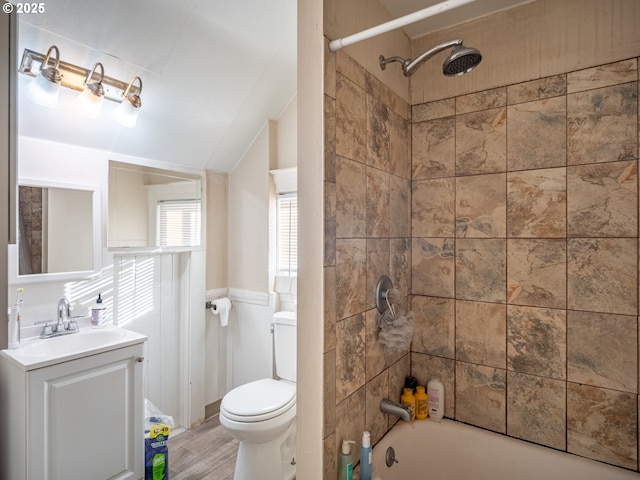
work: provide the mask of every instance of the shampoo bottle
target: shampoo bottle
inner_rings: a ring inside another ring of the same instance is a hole
[[[414,396],[411,388],[404,388],[404,392],[401,398],[401,405],[409,407],[411,415],[411,420],[415,419],[415,396]]]
[[[97,299],[96,303],[91,309],[91,324],[93,328],[103,328],[106,324],[106,308],[103,303],[100,292]]]
[[[360,459],[360,480],[372,480],[372,451],[370,437],[370,433],[367,431],[363,432]]]
[[[425,386],[417,386],[416,389],[415,400],[416,398],[416,419],[423,419],[427,418],[428,414],[428,396],[425,392]]]
[[[443,418],[444,414],[445,398],[444,387],[441,381],[436,377],[432,377],[427,384],[427,388],[429,407],[429,417],[435,420],[439,420]]]
[[[353,474],[353,461],[350,444],[356,442],[349,440],[343,440],[342,447],[339,457],[338,468],[339,466],[338,477],[339,480],[352,480]]]

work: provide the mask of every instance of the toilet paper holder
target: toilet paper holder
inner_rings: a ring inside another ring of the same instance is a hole
[[[205,308],[206,310],[213,309],[213,311],[217,311],[217,305],[214,304],[213,301],[206,301],[205,306]],[[232,303],[230,300],[230,304],[232,305]]]

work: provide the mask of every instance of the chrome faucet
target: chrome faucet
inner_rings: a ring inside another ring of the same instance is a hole
[[[383,413],[394,415],[399,417],[408,422],[411,421],[411,412],[409,407],[400,404],[386,399],[382,399],[380,403],[380,411]]]
[[[54,328],[54,332],[62,333],[66,328],[65,323],[65,319],[68,319],[70,316],[70,304],[68,300],[64,297],[58,301],[57,310],[57,323]]]
[[[65,298],[63,298],[58,301],[57,310],[57,323],[48,320],[35,322],[36,325],[41,324],[45,324],[40,334],[40,338],[49,338],[58,336],[71,334],[79,332],[79,328],[76,319],[78,317],[71,317],[70,312],[70,302]]]

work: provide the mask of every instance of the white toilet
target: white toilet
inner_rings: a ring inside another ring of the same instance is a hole
[[[225,395],[221,403],[219,418],[221,423],[232,436],[240,441],[235,470],[234,480],[291,480],[295,478],[295,427],[296,403],[296,312],[278,312],[273,316],[273,328],[276,373],[280,380],[265,378],[239,386]]]

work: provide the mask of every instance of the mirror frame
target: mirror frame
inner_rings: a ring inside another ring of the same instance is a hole
[[[8,270],[9,284],[21,284],[43,282],[82,280],[98,273],[102,267],[102,218],[101,195],[100,187],[95,185],[73,184],[31,178],[19,177],[18,186],[27,186],[49,188],[59,188],[88,191],[92,192],[92,210],[93,226],[92,250],[93,268],[89,270],[21,275],[19,273],[19,242],[9,245],[8,258]],[[16,199],[16,222],[19,217],[17,201]],[[18,227],[16,223],[16,232]]]

